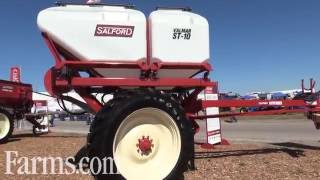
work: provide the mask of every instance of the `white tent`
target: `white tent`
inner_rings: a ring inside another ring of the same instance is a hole
[[[41,92],[39,93],[33,93],[33,100],[43,100],[47,101],[48,109],[48,111],[53,112],[58,111],[62,111],[61,107],[60,107],[56,98],[52,97],[49,96],[49,93],[45,92]],[[65,101],[65,104],[68,110],[72,111],[81,110],[81,108],[76,105],[71,103],[67,101]],[[75,92],[70,92],[63,95],[68,96],[69,96],[74,98],[80,101],[84,102],[84,100]],[[104,97],[104,102],[106,102],[111,99],[112,99],[112,95],[108,95]],[[96,96],[99,101],[100,101],[103,95],[104,94],[97,94]]]

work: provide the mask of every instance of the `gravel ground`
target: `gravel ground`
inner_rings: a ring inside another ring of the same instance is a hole
[[[241,179],[245,180],[252,179],[320,179],[320,147],[306,146],[299,144],[290,143],[273,145],[267,144],[245,144],[234,144],[230,146],[217,146],[216,149],[208,151],[197,148],[196,155],[196,164],[198,170],[186,173],[186,179]]]
[[[320,179],[320,148],[317,147],[291,143],[275,144],[242,143],[238,142],[234,142],[231,146],[217,146],[212,150],[205,150],[196,145],[196,161],[197,171],[185,172],[185,179],[189,180],[196,179],[252,179]],[[83,136],[68,134],[59,134],[53,133],[39,137],[32,137],[31,133],[22,133],[20,132],[13,137],[9,143],[0,145],[0,179],[65,179],[69,180],[76,179],[93,179],[87,175],[5,175],[6,168],[5,157],[5,151],[19,151],[19,157],[24,156],[31,158],[35,156],[46,157],[50,156],[55,157],[66,157],[74,155],[77,150],[85,143],[85,137]],[[17,172],[17,168],[13,168],[11,172]]]

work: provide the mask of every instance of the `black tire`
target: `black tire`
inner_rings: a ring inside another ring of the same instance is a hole
[[[36,137],[40,137],[38,136],[42,135],[47,133],[40,132],[38,131],[36,126],[33,126],[32,132],[33,130],[33,136]]]
[[[191,160],[194,146],[193,137],[194,133],[192,127],[191,121],[188,120],[181,105],[174,100],[171,96],[162,94],[156,91],[144,90],[135,90],[126,92],[114,97],[114,99],[107,103],[96,116],[90,127],[90,132],[88,136],[88,153],[90,160],[95,157],[102,159],[105,157],[113,157],[113,144],[116,132],[122,121],[133,112],[140,109],[149,107],[153,108],[157,108],[169,114],[174,120],[180,131],[181,143],[181,149],[180,156],[174,168],[171,172],[165,179],[176,180],[183,179],[183,172],[187,170],[189,161]],[[96,179],[125,179],[120,175],[107,175],[97,174],[99,175],[94,175]],[[94,164],[93,169],[96,173],[97,164]],[[141,175],[141,179],[144,179],[143,175]],[[131,169],[136,167],[127,167]]]
[[[316,122],[314,122],[315,127],[318,131],[320,128],[320,123]]]
[[[14,122],[13,117],[8,111],[1,109],[0,110],[0,114],[4,115],[4,117],[5,115],[7,119],[8,118],[10,126],[9,129],[8,133],[3,137],[1,138],[0,136],[0,144],[6,143],[11,136],[13,132],[14,128]]]
[[[244,107],[241,107],[239,111],[241,112],[239,113],[244,113],[248,112],[248,109]]]

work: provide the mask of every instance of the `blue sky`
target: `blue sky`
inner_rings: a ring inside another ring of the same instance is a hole
[[[178,0],[174,1],[138,0],[104,0],[104,2],[117,3],[128,3],[135,4],[137,8],[148,14],[157,6],[189,6],[196,12],[208,18],[210,24],[211,60],[214,70],[211,75],[212,79],[219,81],[221,91],[233,91],[242,93],[259,90],[266,91],[299,88],[300,79],[313,77],[320,82],[320,0],[314,0],[205,0]],[[0,0],[0,50],[1,54],[0,79],[9,79],[9,67],[18,65],[22,67],[22,81],[33,84],[35,90],[44,90],[43,83],[43,77],[46,70],[53,65],[53,60],[36,26],[36,18],[39,11],[53,5],[54,0]],[[72,2],[84,2],[81,0],[75,0]]]

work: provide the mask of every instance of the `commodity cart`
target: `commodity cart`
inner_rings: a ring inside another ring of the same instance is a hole
[[[319,110],[319,97],[312,91],[312,98],[299,100],[217,100],[218,83],[210,79],[212,68],[210,64],[209,31],[208,21],[203,17],[192,12],[190,8],[172,8],[162,7],[158,8],[147,17],[130,5],[93,4],[87,5],[64,3],[58,3],[57,6],[46,9],[40,12],[38,16],[38,25],[43,37],[55,60],[54,66],[48,70],[45,76],[45,87],[50,94],[60,99],[70,101],[91,112],[96,114],[95,119],[91,125],[87,143],[80,154],[94,160],[111,157],[117,169],[120,174],[107,174],[99,172],[99,163],[93,163],[92,174],[99,179],[115,179],[119,178],[134,179],[179,179],[187,168],[193,165],[194,143],[194,135],[199,127],[195,120],[223,116],[273,114],[288,112],[299,112],[306,113],[310,119],[316,119],[315,113]],[[287,109],[237,114],[212,114],[198,115],[198,113],[213,107],[236,107],[267,106],[282,105]],[[83,98],[84,102],[62,95],[70,91],[75,91]],[[113,95],[112,99],[106,102],[102,99],[97,99],[95,94]],[[198,95],[205,90],[211,94],[205,100],[198,99]],[[300,106],[304,109],[288,109],[293,106]]]

